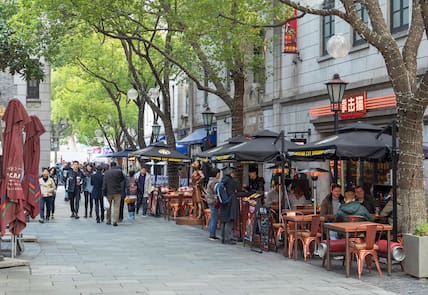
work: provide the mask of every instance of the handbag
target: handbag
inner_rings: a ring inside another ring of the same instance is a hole
[[[108,209],[110,208],[110,204],[106,196],[104,196],[103,199],[103,203],[104,209]]]

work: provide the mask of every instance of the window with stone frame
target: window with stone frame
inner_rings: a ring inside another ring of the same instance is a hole
[[[322,54],[323,56],[328,55],[327,48],[327,43],[330,38],[335,34],[335,20],[334,16],[330,15],[326,16],[322,16]],[[334,0],[326,0],[324,4],[324,9],[329,9],[334,8]]]
[[[40,91],[39,87],[40,85],[40,81],[38,80],[27,80],[27,100],[40,100]]]
[[[391,33],[396,33],[401,31],[405,31],[408,29],[409,25],[409,0],[391,0],[390,5],[390,27]]]
[[[356,8],[359,15],[362,21],[366,24],[368,24],[368,14],[367,10],[360,2],[356,3]],[[366,44],[366,42],[354,29],[353,34],[353,45],[354,47],[359,45]]]

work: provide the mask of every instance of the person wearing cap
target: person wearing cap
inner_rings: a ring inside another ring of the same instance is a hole
[[[233,238],[233,227],[234,221],[238,219],[239,213],[239,203],[237,197],[238,187],[238,183],[233,179],[235,175],[233,167],[226,167],[223,171],[223,177],[221,181],[224,185],[225,189],[231,200],[225,204],[221,204],[220,211],[220,218],[222,225],[221,231],[222,239],[222,243],[229,244],[236,244]]]

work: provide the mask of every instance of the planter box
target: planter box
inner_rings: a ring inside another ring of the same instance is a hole
[[[404,240],[403,240],[406,257],[403,263],[405,273],[418,278],[428,278],[428,236],[421,237],[410,234],[404,234],[403,236]]]

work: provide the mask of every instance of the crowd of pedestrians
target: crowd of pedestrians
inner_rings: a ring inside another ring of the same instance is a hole
[[[152,189],[151,184],[151,177],[144,165],[139,172],[132,170],[126,176],[121,167],[115,161],[109,164],[101,164],[97,165],[90,163],[84,163],[83,165],[76,160],[71,163],[65,163],[60,172],[56,167],[48,168],[43,168],[39,181],[41,193],[40,210],[40,223],[48,222],[49,220],[54,218],[56,190],[60,183],[64,183],[65,194],[64,201],[69,202],[70,210],[70,218],[76,219],[80,218],[79,211],[82,194],[84,198],[84,218],[92,218],[94,213],[96,223],[102,223],[105,219],[106,224],[116,226],[124,219],[124,208],[125,200],[129,198],[128,207],[128,212],[138,212],[141,206],[142,215],[146,217],[148,196]],[[132,214],[128,214],[128,219],[136,218]],[[136,207],[133,200],[138,201]]]

